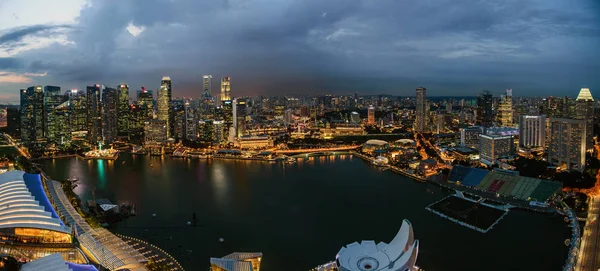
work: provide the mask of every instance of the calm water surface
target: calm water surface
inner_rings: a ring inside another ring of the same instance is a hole
[[[264,252],[262,270],[306,270],[334,259],[341,246],[360,240],[392,241],[405,217],[413,223],[416,238],[420,240],[418,264],[427,271],[446,270],[560,270],[568,250],[562,242],[570,234],[561,216],[552,216],[522,211],[512,211],[490,232],[483,234],[460,226],[428,212],[423,208],[448,194],[434,185],[416,182],[388,171],[383,172],[350,155],[309,158],[292,165],[249,161],[182,159],[121,155],[117,161],[65,159],[39,161],[48,175],[55,179],[78,177],[81,185],[75,191],[86,200],[95,186],[97,198],[106,197],[114,202],[130,201],[138,205],[138,215],[116,226],[116,232],[150,241],[169,252],[178,259],[187,270],[208,270],[210,257],[220,257],[235,251]],[[186,227],[186,222],[192,220],[193,212],[197,215],[198,227]],[[226,242],[220,243],[218,238],[224,238]]]

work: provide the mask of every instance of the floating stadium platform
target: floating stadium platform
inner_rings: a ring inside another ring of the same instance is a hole
[[[558,182],[528,177],[520,176],[503,171],[490,171],[482,169],[459,166],[454,166],[448,177],[447,181],[456,183],[483,191],[497,194],[501,196],[515,198],[528,201],[545,202],[553,195],[561,189],[562,184]]]

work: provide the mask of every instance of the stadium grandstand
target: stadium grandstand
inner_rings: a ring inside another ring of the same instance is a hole
[[[560,190],[562,184],[558,182],[516,175],[511,172],[499,171],[490,171],[482,169],[458,166],[454,166],[448,177],[447,181],[452,182],[466,186],[472,187],[479,190],[498,194],[502,196],[515,198],[530,201],[545,202],[553,195]]]

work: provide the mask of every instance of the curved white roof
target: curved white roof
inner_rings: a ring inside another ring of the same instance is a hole
[[[0,228],[14,228],[18,227],[43,229],[67,233],[71,233],[69,229],[61,224],[61,222],[58,218],[52,217],[52,214],[44,209],[35,198],[28,189],[23,178],[24,171],[9,171],[4,173],[0,174]]]
[[[373,145],[384,145],[389,143],[383,140],[373,139],[369,140],[364,144]]]
[[[412,226],[408,220],[404,220],[399,231],[393,240],[388,244],[381,242],[377,244],[373,241],[362,241],[360,244],[356,242],[343,247],[337,254],[336,261],[340,270],[359,271],[396,271],[415,270],[415,265],[418,252],[418,240],[414,240]]]
[[[415,141],[411,139],[400,139],[395,142],[405,144],[412,143],[410,144],[415,143]]]
[[[24,271],[71,271],[59,253],[55,253],[38,259],[30,262],[23,265],[21,270]]]

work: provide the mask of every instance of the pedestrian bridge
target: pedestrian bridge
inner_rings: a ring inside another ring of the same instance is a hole
[[[315,148],[299,149],[277,150],[275,152],[276,154],[280,154],[295,155],[299,154],[316,153],[328,153],[354,150],[362,146],[360,145],[352,145],[348,146],[337,147]]]

